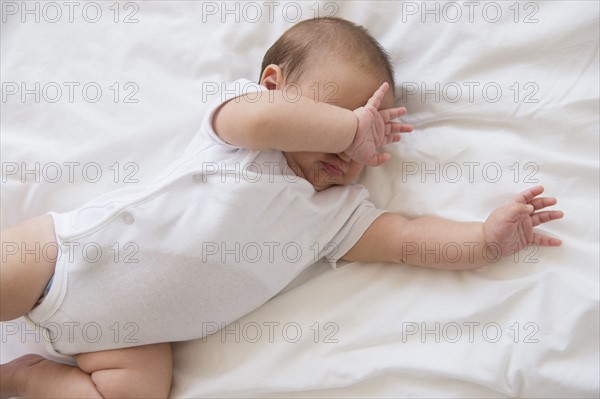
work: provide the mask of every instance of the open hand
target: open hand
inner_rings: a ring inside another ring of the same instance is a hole
[[[388,82],[384,82],[374,93],[365,106],[357,109],[353,111],[358,119],[358,124],[354,139],[350,146],[344,151],[348,156],[356,162],[370,166],[379,166],[389,159],[390,155],[386,153],[377,153],[378,149],[384,145],[399,141],[400,137],[399,133],[410,132],[413,130],[413,126],[408,124],[402,124],[391,120],[406,114],[406,108],[392,108],[380,111],[378,109],[389,86]]]
[[[557,204],[556,198],[550,197],[538,197],[545,189],[541,186],[536,186],[517,195],[509,202],[493,211],[483,225],[483,232],[484,238],[491,250],[501,250],[501,256],[511,255],[532,244],[543,246],[560,246],[562,241],[533,231],[534,226],[564,217],[562,211],[539,211],[545,208]]]

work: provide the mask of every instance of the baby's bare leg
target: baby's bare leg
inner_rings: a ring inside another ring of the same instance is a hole
[[[0,321],[13,320],[29,312],[35,305],[54,272],[58,248],[55,237],[53,219],[47,215],[32,218],[2,231],[0,235],[1,244],[0,275]]]
[[[1,390],[3,398],[18,395],[26,397],[87,398],[166,398],[170,390],[172,375],[172,357],[170,343],[162,343],[144,346],[80,354],[76,358],[79,367],[70,366],[50,361],[36,355],[27,355],[2,366],[2,379]]]
[[[169,395],[172,377],[172,355],[170,342],[108,351],[86,353],[77,355],[76,359],[80,368],[90,374],[93,381],[104,397],[125,398],[133,397],[140,398],[165,398]]]
[[[29,354],[16,359],[6,364],[0,366],[1,379],[0,384],[0,397],[3,399],[17,396],[28,397],[63,398],[102,398],[89,375],[77,367],[57,363],[46,359],[39,355]]]

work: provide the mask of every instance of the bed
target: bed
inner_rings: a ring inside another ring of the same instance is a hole
[[[257,80],[263,53],[282,32],[300,19],[330,15],[346,18],[365,26],[388,50],[395,65],[397,102],[410,110],[404,120],[415,125],[415,131],[387,149],[394,157],[384,166],[367,170],[359,181],[369,189],[373,203],[411,217],[434,215],[459,220],[484,220],[490,211],[523,189],[542,183],[548,195],[556,196],[566,216],[539,229],[564,241],[562,248],[530,248],[478,271],[445,272],[402,265],[355,263],[336,271],[318,262],[267,303],[224,329],[207,323],[207,338],[174,344],[174,377],[171,394],[175,398],[231,397],[599,397],[599,388],[599,3],[594,1],[450,2],[391,1],[229,2],[196,1],[108,2],[20,2],[2,1],[1,52],[2,101],[1,144],[2,171],[1,224],[3,228],[50,210],[67,211],[106,191],[133,184],[145,184],[182,153],[197,131],[204,111],[226,83],[241,77]],[[29,352],[47,355],[43,338],[20,320],[2,323],[1,363]]]

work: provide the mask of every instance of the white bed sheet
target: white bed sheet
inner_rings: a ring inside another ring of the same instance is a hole
[[[1,51],[2,105],[1,138],[2,177],[1,220],[2,228],[50,210],[68,210],[105,191],[131,184],[144,184],[182,152],[198,128],[214,87],[242,76],[257,80],[263,53],[297,18],[334,14],[365,25],[389,51],[396,68],[398,102],[407,106],[416,131],[388,149],[394,156],[384,167],[368,170],[362,178],[377,205],[409,216],[434,215],[462,220],[483,220],[489,211],[522,189],[543,183],[548,194],[558,197],[566,218],[544,226],[542,230],[565,241],[561,248],[529,250],[479,271],[443,272],[402,265],[353,265],[337,272],[316,264],[264,306],[208,339],[175,344],[173,397],[599,397],[599,230],[598,226],[599,170],[599,7],[596,1],[462,2],[178,2],[146,2],[77,2],[74,7],[61,3],[28,2],[32,14],[23,13],[22,2],[2,2]],[[25,352],[44,353],[43,342],[19,321],[2,323],[1,359],[3,363]],[[38,163],[38,172],[24,172]]]

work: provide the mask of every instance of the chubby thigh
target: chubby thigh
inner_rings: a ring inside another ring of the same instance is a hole
[[[78,354],[76,358],[79,367],[90,375],[99,392],[105,397],[122,397],[129,393],[134,393],[139,397],[167,397],[170,389],[172,377],[172,358],[171,347],[169,343],[156,344],[136,347]]]
[[[36,304],[54,273],[58,247],[56,240],[53,221],[49,214],[28,219],[16,225],[3,230],[1,236],[2,257],[0,265],[0,320],[4,321],[16,319],[31,310]]]

